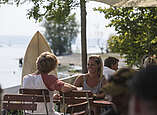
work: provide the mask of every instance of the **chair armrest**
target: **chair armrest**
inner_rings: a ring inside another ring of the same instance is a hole
[[[113,105],[113,103],[109,101],[100,100],[96,100],[94,101],[93,102],[94,106],[98,106],[96,107],[103,106],[108,106]]]

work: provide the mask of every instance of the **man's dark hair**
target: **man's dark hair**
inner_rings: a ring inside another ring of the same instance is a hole
[[[111,66],[119,62],[119,59],[118,59],[114,57],[109,57],[105,59],[104,62],[104,66],[106,66],[110,68],[111,68]]]
[[[157,65],[150,65],[146,67],[141,69],[140,71],[136,73],[132,80],[129,82],[129,86],[130,92],[131,94],[136,96],[140,98],[141,99],[148,101],[153,101],[157,100]]]

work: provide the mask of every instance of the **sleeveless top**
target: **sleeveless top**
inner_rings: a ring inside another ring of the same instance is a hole
[[[40,74],[39,75],[35,75],[29,74],[25,76],[24,75],[23,86],[24,88],[39,89],[48,89],[45,85],[42,78]],[[49,114],[50,115],[60,115],[59,113],[54,110],[53,97],[52,99],[53,95],[54,92],[53,91],[49,91],[50,99],[50,103],[47,103]],[[37,111],[34,111],[34,113],[46,113],[46,111],[44,103],[37,103]]]
[[[105,78],[105,77],[102,78],[97,85],[98,86],[96,86],[92,88],[89,86],[88,87],[87,80],[84,75],[83,77],[84,81],[83,86],[83,90],[90,90],[92,93],[97,94],[99,93],[102,86],[102,83]]]

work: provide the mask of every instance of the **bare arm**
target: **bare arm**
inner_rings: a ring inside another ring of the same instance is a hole
[[[75,79],[74,84],[75,86],[79,87],[83,87],[83,75],[79,76]]]
[[[68,83],[64,83],[64,85],[61,89],[62,92],[68,92],[72,90],[77,90],[77,87]]]

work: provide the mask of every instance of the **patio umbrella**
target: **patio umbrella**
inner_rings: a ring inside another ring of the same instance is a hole
[[[157,0],[94,0],[92,1],[96,1],[104,3],[112,6],[123,7],[156,7],[157,5]]]

